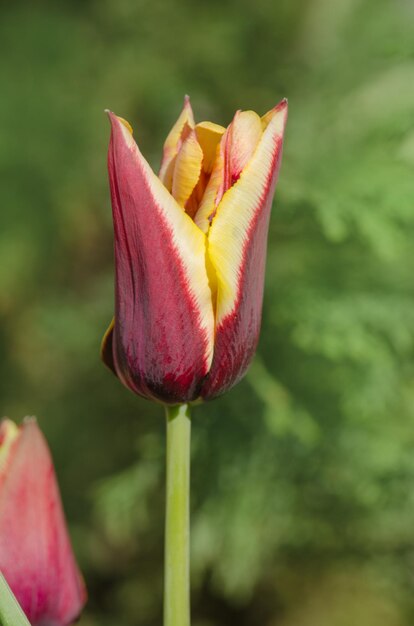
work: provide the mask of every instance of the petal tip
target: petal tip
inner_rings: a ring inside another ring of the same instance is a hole
[[[34,416],[27,416],[23,418],[21,426],[21,432],[27,439],[32,441],[37,438],[43,440],[44,438],[42,431],[40,429],[37,418]]]
[[[26,425],[33,425],[33,424],[37,426],[38,422],[36,416],[25,416],[23,419],[23,424]]]
[[[123,126],[128,130],[131,135],[133,135],[133,131],[132,127],[127,120],[117,115],[113,112],[106,108],[104,112],[108,115],[111,124],[113,128],[117,122],[119,125]]]
[[[262,122],[263,130],[266,130],[272,120],[278,120],[273,123],[279,126],[281,132],[283,133],[285,128],[288,114],[288,102],[287,98],[284,98],[265,114],[261,117]]]
[[[187,111],[187,116],[189,116],[192,120],[194,116],[190,98],[191,97],[187,94],[185,94],[184,98],[183,107],[183,111]]]
[[[114,113],[109,109],[105,108],[107,109],[104,109],[104,112],[108,117],[110,121],[111,123],[113,119],[115,117],[116,117]]]
[[[108,118],[111,124],[113,124],[114,120],[118,117],[109,109],[104,109],[104,113],[108,116]]]
[[[283,98],[270,112],[274,115],[279,113],[280,114],[287,115],[288,105],[288,100],[287,98]]]
[[[275,114],[276,113],[282,114],[286,119],[288,112],[288,100],[287,98],[283,98],[276,106],[274,110]]]

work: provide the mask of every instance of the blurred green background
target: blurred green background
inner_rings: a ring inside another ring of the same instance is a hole
[[[2,3],[0,11],[0,162],[2,203],[0,235],[0,411],[14,419],[36,413],[52,447],[74,544],[91,595],[81,626],[157,626],[161,625],[164,503],[164,420],[160,408],[133,396],[99,362],[99,344],[113,311],[112,229],[106,167],[109,126],[102,109],[108,107],[132,122],[141,150],[157,168],[164,138],[181,109],[183,95],[189,92],[198,121],[207,119],[227,125],[238,107],[264,113],[283,97],[289,97],[290,113],[282,169],[271,223],[262,335],[256,360],[245,380],[226,397],[194,410],[192,496],[193,626],[411,626],[414,622],[414,308],[413,292],[414,178],[414,6],[412,0],[213,0],[207,2],[140,0],[43,1]]]

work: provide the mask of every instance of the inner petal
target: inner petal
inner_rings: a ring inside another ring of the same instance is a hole
[[[159,177],[169,191],[171,191],[173,174],[176,157],[180,150],[183,143],[195,125],[193,113],[189,97],[185,96],[184,105],[181,113],[168,135],[164,143],[163,154],[159,173]]]
[[[183,143],[179,152],[176,158],[172,181],[172,195],[181,206],[185,208],[187,202],[190,198],[200,178],[203,160],[203,152],[196,135],[195,131],[191,130],[188,136]]]
[[[225,136],[224,149],[225,171],[223,184],[222,195],[235,183],[253,155],[262,135],[262,125],[260,117],[254,111],[238,111],[228,129]]]
[[[204,158],[203,161],[203,170],[209,175],[212,171],[217,151],[217,147],[226,129],[220,125],[206,121],[197,124],[195,128],[198,140],[203,151]]]
[[[178,203],[194,221],[201,230],[207,234],[220,202],[226,191],[233,186],[252,157],[261,138],[272,111],[261,119],[254,111],[238,111],[227,129],[217,124],[205,121],[195,125],[189,98],[186,98],[182,112],[173,128],[170,132],[164,145],[164,152],[159,177]]]
[[[224,159],[220,146],[217,146],[216,151],[216,155],[212,172],[209,179],[197,211],[194,217],[194,220],[197,225],[203,232],[207,234],[211,223],[210,216],[213,215],[218,203],[217,200],[220,189],[222,188],[224,172]]]
[[[216,158],[218,146],[225,131],[224,127],[207,121],[196,125],[195,129],[189,131],[187,136],[180,146],[177,156],[171,164],[172,180],[171,188],[172,194],[178,202],[193,219],[204,201],[204,197],[210,183],[211,174]]]

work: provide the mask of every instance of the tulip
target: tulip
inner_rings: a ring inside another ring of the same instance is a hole
[[[195,123],[190,101],[186,96],[182,112],[165,141],[160,170],[157,176],[142,155],[132,136],[132,129],[128,122],[108,110],[111,126],[108,164],[114,227],[115,269],[115,316],[102,341],[102,358],[124,385],[138,395],[165,403],[167,419],[166,456],[166,492],[164,626],[190,626],[189,560],[190,407],[194,401],[214,398],[235,385],[245,373],[255,352],[260,331],[268,223],[281,160],[283,139],[287,115],[287,101],[283,100],[261,118],[254,111],[238,111],[228,128],[209,122]]]
[[[45,440],[35,420],[27,419],[20,428],[9,420],[2,421],[0,427],[0,569],[32,626],[65,626],[72,623],[79,615],[86,600],[85,587],[74,558],[66,526],[52,460]]]
[[[237,383],[246,372],[256,349],[260,329],[268,226],[271,206],[281,160],[284,130],[287,116],[287,101],[283,100],[262,118],[252,111],[238,111],[227,129],[210,122],[195,123],[190,102],[187,96],[183,109],[165,142],[159,176],[155,174],[139,150],[128,122],[110,112],[111,130],[108,163],[114,226],[115,270],[115,317],[103,339],[102,352],[103,359],[125,386],[141,396],[171,405],[209,399],[221,394]]]

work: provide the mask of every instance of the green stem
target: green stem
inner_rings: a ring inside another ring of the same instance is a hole
[[[191,432],[190,409],[189,405],[183,404],[175,407],[166,407],[167,423],[166,497],[165,554],[164,607],[164,626],[190,626],[190,591],[189,558],[190,514],[189,510],[190,474],[190,438]]]
[[[29,622],[8,585],[4,577],[0,571],[0,624],[3,626],[30,626]]]

